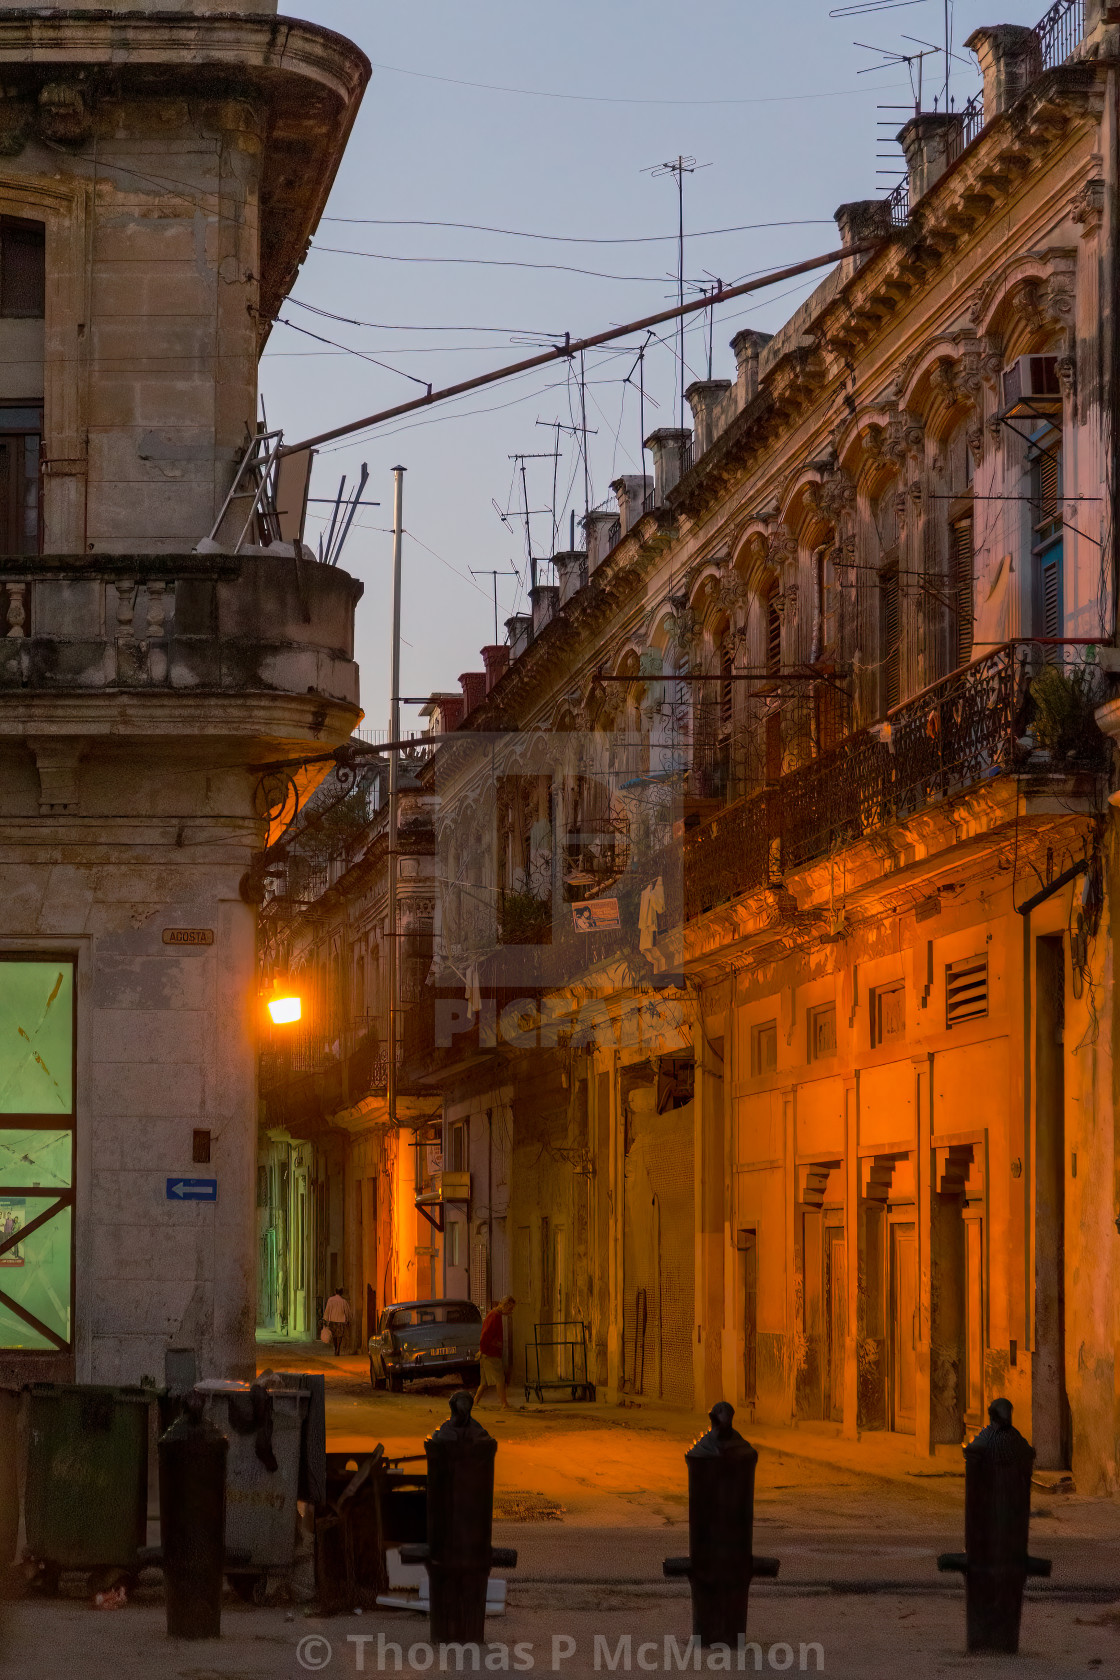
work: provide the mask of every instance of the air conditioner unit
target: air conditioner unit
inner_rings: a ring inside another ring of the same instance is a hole
[[[1031,415],[1048,415],[1060,411],[1062,397],[1057,354],[1033,354],[1020,357],[1002,373],[1003,411],[1009,418],[1018,414]]]

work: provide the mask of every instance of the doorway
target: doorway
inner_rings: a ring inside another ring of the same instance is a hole
[[[895,1432],[915,1434],[916,1397],[917,1287],[917,1252],[916,1227],[912,1219],[891,1224],[890,1232],[891,1427]]]
[[[844,1226],[827,1226],[825,1245],[828,1344],[826,1415],[833,1421],[842,1422],[844,1413],[844,1387],[846,1324],[846,1298],[847,1274]]]
[[[755,1230],[744,1230],[739,1233],[738,1244],[741,1255],[741,1267],[744,1349],[743,1396],[744,1402],[753,1403],[757,1398],[757,1300],[758,1278],[757,1235]]]

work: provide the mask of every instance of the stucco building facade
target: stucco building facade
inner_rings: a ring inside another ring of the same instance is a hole
[[[446,1121],[483,1143],[495,1114],[509,1130],[510,1199],[490,1276],[519,1295],[518,1342],[538,1320],[587,1319],[594,1376],[608,1392],[706,1407],[723,1395],[763,1420],[901,1437],[922,1457],[965,1438],[998,1392],[1008,1395],[1047,1468],[1069,1468],[1088,1491],[1115,1485],[1116,1181],[1110,922],[1116,848],[1109,804],[1115,646],[1117,27],[1109,13],[1055,7],[1040,30],[978,30],[970,44],[986,74],[982,108],[916,117],[902,132],[909,191],[837,212],[844,243],[880,242],[841,263],[777,335],[738,334],[735,378],[692,385],[693,432],[651,436],[653,480],[620,480],[617,506],[590,517],[585,551],[557,557],[557,578],[512,625],[508,668],[473,680],[464,729],[499,740],[571,733],[645,743],[637,772],[601,777],[615,836],[587,821],[588,791],[544,769],[519,823],[521,876],[507,873],[511,829],[497,796],[474,882],[478,895],[533,892],[524,861],[546,839],[554,858],[538,939],[571,945],[572,902],[615,902],[621,929],[595,934],[567,975],[533,981],[500,917],[465,987],[445,904],[438,916],[427,1025],[417,1015],[410,1078],[443,1095]],[[644,852],[621,790],[639,780],[678,789],[674,848]],[[439,815],[450,836],[486,816],[482,801]],[[654,869],[667,901],[651,942],[647,910]]]
[[[257,420],[257,363],[275,311],[295,279],[370,74],[362,54],[330,31],[276,18],[274,3],[134,7],[0,8],[0,55],[6,86],[0,151],[0,470],[5,531],[0,581],[0,1374],[161,1381],[167,1346],[193,1347],[202,1371],[242,1375],[254,1364],[258,993],[254,859],[269,826],[252,764],[345,740],[360,716],[352,636],[358,585],[344,573],[315,565],[299,544],[268,547],[255,523],[219,514]]]

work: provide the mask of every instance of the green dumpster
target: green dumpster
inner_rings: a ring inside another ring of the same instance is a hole
[[[61,1569],[138,1569],[137,1553],[146,1543],[149,1410],[153,1394],[142,1388],[51,1384],[39,1383],[28,1389],[28,1433],[25,1515],[27,1551],[41,1565],[48,1580]]]

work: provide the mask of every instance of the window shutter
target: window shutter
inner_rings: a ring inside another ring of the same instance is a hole
[[[1060,638],[1062,630],[1061,545],[1040,557],[1042,618],[1042,635],[1047,638]]]
[[[900,627],[899,622],[899,585],[897,568],[892,566],[880,575],[880,650],[882,681],[883,710],[888,711],[899,704],[901,695]]]
[[[769,592],[767,603],[767,673],[770,677],[779,675],[781,667],[781,620],[777,603],[777,589],[775,585]]]
[[[733,665],[733,655],[730,647],[725,639],[721,647],[720,657],[721,677],[720,702],[720,734],[727,734],[731,732],[733,721],[733,684],[731,680]]]
[[[986,955],[959,960],[946,966],[946,1025],[951,1027],[969,1020],[985,1017],[988,1013],[988,960]]]
[[[969,518],[960,520],[954,524],[951,531],[955,602],[957,611],[956,632],[956,666],[962,666],[970,662],[972,656],[974,624],[973,573],[974,556],[973,543],[973,520]]]

